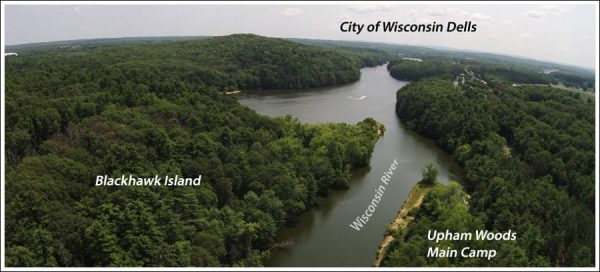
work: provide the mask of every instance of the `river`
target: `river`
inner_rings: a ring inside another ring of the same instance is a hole
[[[462,175],[461,167],[452,160],[450,156],[435,146],[435,142],[424,138],[406,128],[395,114],[396,91],[408,83],[391,78],[384,64],[378,67],[361,69],[361,79],[354,83],[341,86],[307,90],[255,91],[245,92],[238,97],[240,102],[262,114],[273,116],[290,114],[303,122],[313,123],[334,122],[356,123],[367,117],[372,117],[386,126],[385,135],[376,143],[372,156],[369,169],[356,170],[347,190],[334,191],[325,200],[322,206],[304,213],[296,226],[281,230],[278,235],[278,241],[292,241],[291,247],[272,249],[271,258],[265,262],[265,266],[296,267],[310,266],[317,267],[370,267],[374,262],[377,250],[387,226],[395,216],[415,183],[421,179],[421,170],[428,161],[433,161],[438,167],[440,174],[439,181],[459,180]],[[381,177],[397,157],[398,165],[375,212],[366,224],[359,232],[348,225],[363,213],[373,198],[375,189],[381,184]]]

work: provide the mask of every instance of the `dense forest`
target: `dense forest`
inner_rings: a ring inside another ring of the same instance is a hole
[[[429,77],[434,77],[446,79],[453,79],[460,75],[467,75],[471,74],[487,82],[500,82],[520,84],[547,84],[562,85],[587,91],[593,92],[595,84],[595,79],[593,75],[584,76],[569,72],[554,71],[545,73],[544,71],[525,66],[499,63],[492,63],[479,59],[463,59],[447,57],[439,57],[437,58],[428,58],[422,61],[418,61],[402,59],[393,60],[388,63],[388,69],[393,77],[402,80],[414,81]]]
[[[504,256],[499,256],[491,260],[495,263],[484,263],[477,259],[461,259],[459,263],[453,258],[433,258],[427,256],[429,248],[452,249],[460,249],[467,246],[478,249],[497,249],[504,254],[507,248],[500,248],[495,244],[491,245],[481,241],[451,241],[445,240],[438,243],[427,239],[429,230],[445,231],[447,228],[453,232],[469,233],[477,229],[486,229],[481,219],[469,213],[468,196],[457,182],[451,182],[446,186],[434,181],[434,184],[428,185],[430,190],[424,197],[420,206],[410,211],[409,215],[417,218],[410,223],[408,228],[401,228],[390,230],[395,239],[390,244],[380,266],[412,266],[416,267],[435,266],[449,267],[458,265],[467,267],[472,266],[528,266],[528,263],[521,263],[508,259]],[[509,251],[513,245],[509,244]],[[425,185],[420,181],[421,186]]]
[[[23,69],[35,63],[40,66],[52,66],[52,62],[68,60],[64,65],[76,73],[62,74],[60,70],[48,77],[42,78],[48,82],[34,82],[48,87],[78,81],[99,84],[101,88],[109,82],[123,82],[129,79],[133,83],[141,83],[151,86],[158,86],[163,89],[173,89],[182,81],[193,85],[215,86],[221,88],[228,86],[240,89],[277,89],[300,89],[330,85],[342,84],[358,80],[360,76],[360,67],[363,62],[372,65],[385,62],[380,58],[374,60],[374,54],[365,53],[360,55],[341,50],[327,49],[299,44],[281,39],[262,37],[250,34],[236,34],[230,36],[172,42],[142,43],[129,43],[106,46],[91,44],[55,47],[43,50],[24,50],[19,52],[19,58],[10,58],[11,69]],[[118,63],[107,67],[107,59],[119,59]],[[96,74],[108,74],[102,82]],[[165,77],[155,77],[156,72],[166,73]],[[38,73],[50,72],[39,69]]]
[[[388,63],[387,67],[391,75],[396,78],[402,80],[413,81],[434,76],[447,79],[453,79],[458,75],[465,72],[463,66],[455,63],[451,63],[445,60],[430,60],[426,61],[406,60],[396,60]]]
[[[303,124],[290,116],[270,119],[238,103],[227,91],[251,89],[301,89],[342,84],[359,80],[360,68],[387,63],[391,76],[413,82],[397,92],[396,112],[408,128],[435,140],[463,166],[467,175],[462,184],[434,185],[420,207],[411,213],[416,219],[406,228],[392,233],[395,237],[383,259],[382,266],[589,266],[594,264],[594,181],[594,107],[590,100],[580,99],[580,94],[543,85],[561,85],[593,91],[594,78],[580,69],[512,58],[418,47],[354,42],[268,38],[247,34],[218,37],[177,37],[91,40],[17,46],[19,56],[6,57],[6,141],[5,258],[7,266],[260,266],[269,253],[279,229],[295,223],[302,212],[318,205],[331,189],[346,187],[353,169],[368,166],[373,147],[384,128],[370,117],[357,124]],[[435,244],[426,237],[428,229],[517,231],[516,242],[444,242],[441,246],[495,248],[499,255],[493,259],[425,258],[426,248]],[[204,176],[200,187],[94,187],[96,175],[120,176],[130,174],[141,177],[159,175]],[[421,62],[402,58],[422,58]]]
[[[384,266],[593,266],[595,247],[594,241],[595,173],[594,149],[595,129],[594,104],[578,98],[579,94],[551,87],[529,85],[513,86],[504,81],[482,82],[474,77],[457,86],[447,79],[431,77],[411,83],[397,92],[396,113],[409,128],[437,141],[438,145],[450,152],[465,169],[466,175],[463,185],[470,198],[463,197],[459,188],[438,189],[428,195],[415,213],[415,221],[404,230],[395,233],[397,239],[391,244],[383,261]],[[461,248],[465,246],[498,249],[498,255],[491,262],[484,258],[425,258],[428,247],[437,245],[426,238],[428,229],[457,232],[474,231],[480,229],[502,232],[510,230],[518,233],[516,241],[503,242],[463,241],[445,241],[440,247]]]
[[[254,88],[304,88],[344,83],[357,80],[363,58],[372,56],[298,44],[288,41],[248,35],[233,35],[208,39],[147,43],[135,43],[22,50],[17,57],[6,57],[6,191],[5,254],[6,266],[260,266],[275,241],[277,231],[283,226],[294,223],[302,212],[317,205],[330,189],[346,187],[352,169],[367,166],[375,143],[383,131],[383,126],[368,118],[357,124],[302,124],[290,116],[274,118],[262,116],[242,105],[233,97],[223,94],[224,90]],[[97,175],[119,176],[129,174],[140,177],[159,175],[204,176],[199,187],[136,186],[126,187],[93,186]]]

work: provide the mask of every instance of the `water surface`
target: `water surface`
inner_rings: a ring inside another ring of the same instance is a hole
[[[370,116],[385,125],[385,135],[376,143],[369,168],[355,171],[348,190],[332,192],[326,199],[321,207],[305,212],[301,217],[298,225],[280,231],[278,241],[292,241],[293,245],[284,249],[272,249],[271,257],[264,265],[291,267],[305,266],[322,267],[332,266],[343,267],[371,267],[374,261],[376,253],[386,228],[402,205],[412,187],[421,177],[421,170],[428,161],[433,161],[440,171],[440,181],[459,180],[462,174],[461,169],[445,152],[435,146],[433,141],[426,139],[407,129],[400,121],[395,113],[396,91],[408,83],[391,78],[384,65],[373,68],[365,68],[361,70],[361,79],[354,83],[342,86],[307,90],[255,91],[245,92],[238,96],[241,103],[253,108],[259,113],[274,116],[291,114],[303,122],[313,123],[336,122],[356,123]],[[399,163],[374,214],[359,232],[348,225],[358,216],[362,215],[374,196],[374,192],[381,184],[381,177],[396,158]]]

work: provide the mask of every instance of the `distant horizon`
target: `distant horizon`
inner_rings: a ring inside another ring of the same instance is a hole
[[[6,44],[4,48],[11,46],[20,46],[40,44],[51,43],[95,40],[108,39],[124,39],[147,38],[184,38],[207,37],[216,37],[233,35],[238,34],[251,34],[265,37],[287,39],[296,39],[317,40],[330,41],[351,42],[372,43],[376,43],[392,45],[402,45],[407,46],[422,47],[437,50],[443,50],[470,53],[489,54],[536,61],[572,67],[587,70],[593,72],[597,71],[595,67],[592,68],[583,66],[566,63],[562,63],[546,59],[540,59],[518,55],[508,54],[509,53],[486,51],[451,47],[445,46],[438,46],[422,44],[399,43],[395,43],[387,41],[348,40],[333,39],[315,38],[283,37],[271,36],[267,36],[254,33],[243,33],[234,33],[222,35],[170,35],[148,36],[130,36],[108,37],[86,38],[80,38],[61,40],[42,41],[16,44]],[[8,54],[12,52],[4,52]]]
[[[111,4],[107,5],[76,3],[63,5],[35,4],[31,5],[5,4],[4,44],[13,45],[81,39],[138,37],[191,36],[221,36],[236,33],[250,33],[270,37],[354,41],[412,45],[426,47],[441,47],[519,57],[596,70],[597,48],[597,4],[593,3],[540,2],[535,4],[463,3],[429,3],[423,4],[391,2],[387,3],[367,3],[363,2],[343,3],[282,3],[254,4],[250,2],[242,4],[194,3],[186,4],[153,4],[149,3],[131,4]],[[342,23],[354,23],[365,26],[377,22],[396,22],[409,25],[430,24],[447,25],[450,21],[459,24],[469,22],[477,25],[476,31],[464,32],[428,32],[354,31],[341,29]]]

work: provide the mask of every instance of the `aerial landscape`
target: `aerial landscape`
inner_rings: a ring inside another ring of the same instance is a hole
[[[3,115],[3,267],[482,267],[597,267],[597,69],[500,53],[388,42],[267,35],[243,31],[222,35],[130,36],[123,38],[85,38],[4,44]]]

